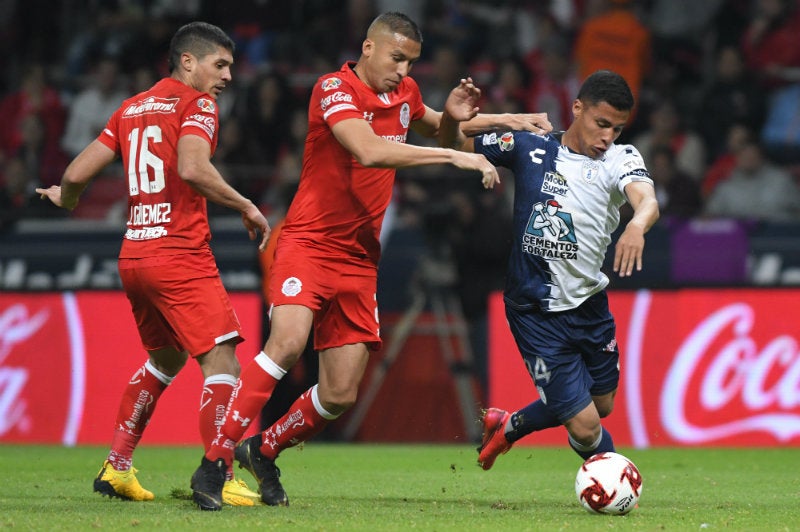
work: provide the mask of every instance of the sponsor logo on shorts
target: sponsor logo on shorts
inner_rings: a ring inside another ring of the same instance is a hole
[[[302,282],[298,278],[294,277],[290,277],[285,280],[282,285],[281,291],[285,296],[293,297],[297,295],[301,292],[302,288]]]

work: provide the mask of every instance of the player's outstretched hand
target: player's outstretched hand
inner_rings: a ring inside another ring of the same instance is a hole
[[[509,128],[515,130],[529,131],[539,135],[547,134],[553,130],[553,126],[549,121],[547,113],[517,113],[511,114]]]
[[[620,236],[615,247],[615,251],[613,269],[620,277],[627,277],[631,276],[634,270],[641,271],[642,267],[642,258],[645,241],[644,236],[644,231],[636,225],[628,223],[624,232]]]
[[[481,180],[485,189],[490,189],[501,182],[496,167],[489,162],[484,155],[472,153],[455,151],[455,159],[452,163],[459,168],[467,170],[476,170],[481,172],[482,176]]]
[[[253,204],[242,212],[242,220],[251,240],[256,240],[260,232],[261,238],[258,249],[261,253],[266,249],[271,230],[269,224],[264,216],[258,208]]]
[[[57,185],[53,185],[47,188],[36,188],[35,192],[39,194],[41,199],[48,199],[55,205],[59,207],[63,207],[61,196],[61,187]]]
[[[481,96],[481,91],[474,83],[472,79],[468,77],[460,80],[459,85],[454,88],[450,93],[445,103],[444,108],[447,113],[454,119],[459,122],[467,121],[476,116],[479,110],[476,105]]]

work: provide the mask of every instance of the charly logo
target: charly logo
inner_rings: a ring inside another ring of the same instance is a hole
[[[675,439],[687,443],[701,443],[755,431],[769,432],[780,441],[786,441],[800,435],[800,415],[796,414],[800,396],[800,349],[797,338],[785,334],[776,336],[760,347],[752,337],[756,312],[747,303],[735,303],[722,308],[709,316],[692,331],[680,347],[666,376],[660,399],[662,421]],[[736,419],[726,419],[718,415],[705,418],[719,420],[717,423],[700,425],[688,414],[699,409],[708,412],[720,412],[725,407],[738,402],[746,408],[736,408],[741,415]],[[691,393],[691,382],[699,383],[695,397]]]

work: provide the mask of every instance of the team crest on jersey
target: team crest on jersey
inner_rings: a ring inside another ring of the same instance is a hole
[[[410,107],[408,103],[404,103],[401,107],[400,114],[400,120],[402,127],[408,129],[410,122]]]
[[[532,210],[522,241],[522,252],[541,257],[548,260],[576,260],[579,247],[575,232],[571,214],[563,211],[562,206],[555,198],[533,204]]]
[[[281,292],[285,295],[289,297],[293,297],[297,295],[301,292],[302,288],[302,282],[298,278],[294,277],[289,277],[284,281],[282,285]]]
[[[514,138],[513,133],[507,132],[502,135],[498,140],[499,147],[501,151],[510,151],[514,149]]]
[[[493,132],[494,133],[484,134],[482,140],[482,144],[485,146],[497,144],[497,134]]]
[[[593,160],[584,161],[582,168],[582,176],[585,181],[589,183],[596,179],[599,174],[600,166],[599,162]]]
[[[342,82],[339,78],[335,77],[324,79],[321,84],[321,89],[324,91],[335,89],[341,86]]]
[[[210,99],[206,98],[199,98],[197,101],[197,106],[204,112],[211,113],[215,113],[215,106],[214,102]]]

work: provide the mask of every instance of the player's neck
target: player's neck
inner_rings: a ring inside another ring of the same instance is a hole
[[[561,144],[567,148],[571,151],[575,153],[580,153],[579,147],[573,141],[572,135],[570,129],[566,129],[561,136]]]

